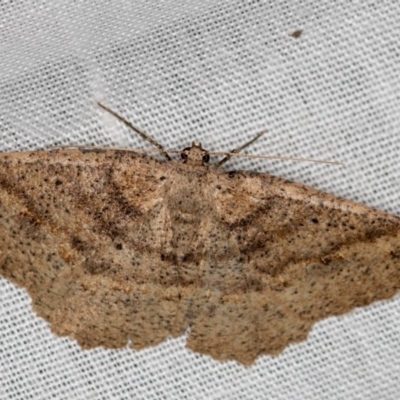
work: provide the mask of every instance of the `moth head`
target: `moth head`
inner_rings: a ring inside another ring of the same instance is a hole
[[[182,157],[184,163],[186,164],[197,165],[206,165],[209,161],[210,157],[208,152],[202,148],[201,142],[197,144],[193,141],[191,147],[184,148],[181,153],[181,159]]]

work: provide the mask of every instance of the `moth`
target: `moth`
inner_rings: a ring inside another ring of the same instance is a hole
[[[209,153],[196,143],[184,149],[180,161],[172,161],[162,147],[153,141],[166,157],[162,161],[136,151],[109,149],[83,148],[0,154],[0,275],[29,291],[35,313],[49,322],[53,333],[75,339],[84,350],[96,347],[144,349],[189,331],[187,345],[191,350],[208,355],[218,360],[234,360],[249,366],[262,354],[278,355],[288,344],[305,340],[313,325],[322,318],[343,314],[376,301],[392,298],[400,289],[400,218],[308,187],[266,174],[247,171],[225,171],[219,166],[209,165]]]

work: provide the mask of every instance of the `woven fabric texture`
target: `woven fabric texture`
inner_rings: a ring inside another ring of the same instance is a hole
[[[247,150],[253,154],[279,155],[341,161],[345,167],[293,162],[232,159],[225,169],[251,169],[281,176],[400,216],[400,1],[219,1],[167,0],[160,2],[118,0],[110,2],[60,0],[44,1],[0,1],[0,151],[34,150],[54,146],[87,145],[137,148],[149,145],[95,105],[100,100],[149,133],[167,148],[180,149],[197,140],[208,150],[232,150],[266,127],[268,134]],[[128,399],[185,399],[399,399],[400,390],[400,296],[340,317],[330,318],[316,324],[306,342],[289,346],[279,357],[261,356],[253,366],[246,368],[234,362],[221,363],[185,349],[185,337],[170,340],[154,348],[141,351],[98,349],[84,352],[73,340],[53,336],[47,323],[33,314],[27,292],[0,278],[0,399]],[[297,39],[291,35],[299,28],[303,32]]]

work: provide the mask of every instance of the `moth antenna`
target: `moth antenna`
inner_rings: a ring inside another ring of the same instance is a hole
[[[255,137],[241,146],[237,148],[230,152],[209,152],[210,155],[226,155],[217,165],[216,163],[216,168],[220,168],[224,164],[232,157],[244,158],[257,159],[273,159],[289,161],[308,162],[312,162],[326,164],[338,165],[343,166],[344,164],[340,162],[327,161],[323,160],[319,160],[303,158],[298,158],[279,156],[275,156],[245,155],[239,154],[242,150],[252,144],[268,131],[264,130],[256,135]]]
[[[137,152],[146,154],[147,153],[161,153],[165,151],[166,152],[175,154],[176,153],[182,153],[182,150],[174,149],[167,149],[163,150],[156,148],[130,148],[128,149],[123,149],[125,150]]]
[[[100,106],[98,107],[100,107],[108,112],[119,120],[123,123],[128,127],[134,131],[143,139],[147,141],[156,147],[157,147],[167,160],[171,160],[171,159],[164,147],[154,139],[147,134],[143,131],[142,131],[117,113],[106,106],[99,102],[96,103]]]
[[[222,153],[219,155],[226,155],[226,157],[219,162],[216,166],[216,168],[219,168],[224,164],[233,156],[234,156],[245,148],[249,146],[257,140],[267,132],[268,131],[264,130],[256,135],[255,137],[241,146],[235,149],[230,152]],[[211,151],[210,154],[212,154]]]
[[[309,162],[342,166],[346,165],[341,162],[314,159],[302,158],[289,157],[281,156],[273,156],[255,155],[241,154],[229,152],[209,151],[206,152],[210,155],[233,157],[254,159],[277,160],[289,161],[304,162]],[[124,150],[133,151],[143,153],[158,153],[162,152],[162,150],[154,148],[145,149],[141,148],[130,148],[128,149],[122,149]],[[180,154],[183,150],[173,149],[164,149],[169,153],[176,154]],[[216,164],[216,168],[217,166],[220,164]]]
[[[343,166],[344,163],[339,162],[302,158],[298,158],[279,156],[246,155],[239,154],[242,150],[251,145],[268,131],[264,130],[259,133],[253,138],[239,147],[229,152],[207,152],[211,155],[215,155],[226,156],[214,167],[219,168],[228,161],[228,160],[233,157],[255,159],[278,160],[319,163]],[[162,153],[167,160],[172,160],[168,154],[169,153],[181,153],[181,150],[171,149],[166,149],[158,142],[143,131],[142,131],[110,108],[99,102],[96,102],[100,107],[114,116],[128,127],[133,130],[141,137],[156,147],[156,149],[129,149],[129,150],[147,153],[155,152],[158,153]],[[192,142],[192,147],[196,143]],[[201,148],[201,143],[198,144]]]
[[[310,162],[335,165],[342,166],[346,164],[339,162],[322,160],[303,158],[299,158],[280,156],[273,156],[253,155],[241,154],[230,152],[214,152],[210,151],[209,154],[212,155],[219,155],[221,156],[226,155],[225,159],[221,160],[223,161],[227,158],[235,157],[242,158],[256,159],[275,160],[295,161],[302,162]],[[221,161],[217,166],[218,168],[221,164]]]

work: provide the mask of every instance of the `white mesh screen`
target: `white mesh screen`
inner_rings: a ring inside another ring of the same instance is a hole
[[[346,167],[276,161],[232,160],[225,169],[252,169],[282,176],[395,214],[400,215],[400,2],[354,1],[186,1],[167,0],[160,2],[119,0],[111,2],[50,1],[0,1],[0,150],[32,150],[57,145],[83,145],[135,147],[148,145],[95,105],[99,99],[146,131],[168,148],[184,148],[194,139],[210,150],[229,150],[243,143],[265,127],[269,134],[253,146],[250,152],[343,161]],[[33,314],[27,292],[0,278],[0,399],[44,398],[109,399],[125,398],[252,399],[383,399],[400,398],[400,297],[373,305],[342,317],[324,320],[315,326],[306,342],[291,346],[279,357],[262,357],[249,369],[232,362],[222,363],[186,350],[183,337],[144,351],[98,349],[84,352],[71,340],[53,336],[47,323]],[[289,35],[297,29],[304,29],[300,39]]]

